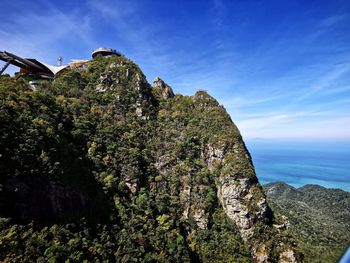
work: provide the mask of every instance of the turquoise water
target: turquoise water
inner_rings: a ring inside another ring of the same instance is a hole
[[[263,184],[271,182],[282,181],[296,187],[302,186],[306,184],[318,184],[330,188],[339,188],[350,192],[350,141],[292,141],[256,139],[257,140],[246,140],[246,145],[251,154],[259,181]]]

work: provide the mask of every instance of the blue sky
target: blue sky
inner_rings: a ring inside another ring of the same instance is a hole
[[[206,90],[225,106],[245,138],[350,139],[350,4],[349,0],[315,1],[272,1],[268,0],[254,1],[247,0],[231,1],[218,0],[198,1],[122,0],[54,1],[33,1],[3,0],[1,4],[0,48],[26,57],[33,57],[54,65],[58,56],[62,56],[67,64],[72,59],[90,59],[92,49],[103,46],[117,49],[140,66],[150,83],[154,77],[161,76],[176,92],[191,96],[198,89]]]

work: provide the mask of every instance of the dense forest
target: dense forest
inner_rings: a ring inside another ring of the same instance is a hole
[[[297,189],[284,183],[272,183],[264,186],[270,204],[275,212],[288,217],[291,231],[303,248],[306,262],[337,262],[339,258],[350,244],[350,193],[337,189],[329,189],[316,185],[307,185]]]
[[[0,261],[5,262],[300,262],[303,257],[301,249],[284,225],[283,218],[274,216],[266,201],[265,195],[256,177],[250,156],[238,130],[223,107],[203,90],[192,96],[175,95],[169,86],[158,78],[150,85],[137,65],[124,57],[98,58],[90,62],[86,70],[70,70],[51,81],[44,81],[33,90],[29,87],[27,78],[0,77]]]

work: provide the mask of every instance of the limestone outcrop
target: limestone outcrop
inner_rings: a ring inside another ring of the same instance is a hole
[[[0,183],[0,217],[11,217],[13,222],[34,221],[39,231],[51,231],[41,225],[56,223],[66,232],[75,237],[68,241],[77,247],[61,247],[64,260],[79,254],[77,262],[92,261],[130,262],[136,257],[151,262],[289,262],[299,262],[301,258],[292,239],[285,239],[286,226],[276,221],[256,176],[252,160],[239,131],[224,108],[203,89],[192,96],[175,95],[171,87],[157,77],[150,86],[139,67],[124,57],[95,58],[89,63],[85,71],[69,71],[34,91],[25,91],[19,82],[5,78],[1,91],[1,106],[0,167],[3,174]],[[34,261],[49,251],[55,251],[59,243],[52,236],[57,234],[55,226],[49,234],[40,234],[44,241],[26,241],[30,246],[24,253],[20,244],[13,249],[11,223],[1,233],[5,239],[1,239],[11,250],[7,250],[3,259],[0,254],[0,261],[13,262],[13,254],[24,262]],[[73,228],[69,224],[83,218],[98,224]],[[21,238],[36,237],[30,225],[30,233],[25,232]],[[52,255],[39,259],[43,262],[49,261]],[[43,246],[31,248],[37,244],[48,244],[48,248]],[[76,231],[84,232],[84,240]],[[43,218],[37,217],[39,210]],[[85,246],[88,239],[91,245]]]
[[[166,99],[173,98],[175,96],[173,91],[171,87],[164,82],[163,80],[158,77],[156,77],[153,81],[152,87],[155,89],[159,90],[163,98],[163,99],[168,100]]]

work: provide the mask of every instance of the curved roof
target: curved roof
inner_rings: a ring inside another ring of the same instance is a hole
[[[114,49],[108,48],[103,48],[101,47],[97,49],[92,52],[92,58],[94,58],[98,56],[121,56],[121,53],[120,53]]]
[[[27,72],[34,74],[41,75],[42,77],[53,78],[55,75],[63,70],[68,67],[68,65],[64,66],[53,66],[31,58],[23,58],[16,55],[8,52],[6,51],[1,51],[0,54],[0,60],[7,62],[16,66]]]
[[[65,69],[69,67],[69,65],[57,66],[49,65],[42,62],[38,61],[39,62],[43,65],[48,69],[55,75]]]

